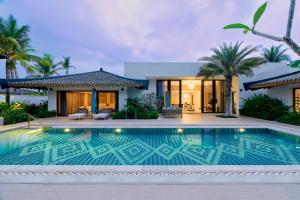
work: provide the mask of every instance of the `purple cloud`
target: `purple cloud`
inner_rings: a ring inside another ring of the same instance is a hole
[[[193,61],[202,56],[210,54],[210,48],[225,42],[243,41],[247,44],[269,46],[277,43],[249,34],[245,35],[239,31],[225,31],[221,28],[226,24],[234,22],[240,22],[251,23],[252,17],[255,10],[263,1],[243,0],[225,0],[221,1],[217,0],[123,0],[42,0],[16,0],[12,1],[4,0],[0,5],[0,11],[3,17],[13,14],[21,24],[29,24],[31,28],[32,44],[39,55],[45,52],[54,54],[58,60],[65,56],[71,56],[73,64],[78,67],[72,72],[78,72],[98,70],[100,66],[115,73],[122,74],[123,63],[127,61]],[[269,1],[269,7],[256,29],[278,35],[284,34],[286,23],[289,3],[285,1]],[[299,35],[299,12],[296,12],[293,35]],[[1,75],[4,74],[4,67],[1,67]]]

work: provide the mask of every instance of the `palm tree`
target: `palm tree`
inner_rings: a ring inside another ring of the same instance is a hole
[[[72,68],[76,68],[73,66],[71,66],[70,61],[70,57],[69,56],[67,57],[63,57],[63,60],[61,64],[63,68],[66,72],[66,75],[69,75],[69,70]]]
[[[44,54],[36,63],[29,68],[29,74],[31,74],[27,77],[36,78],[45,78],[50,77],[55,75],[59,75],[58,71],[62,69],[58,67],[61,63],[62,62],[54,63],[54,58],[52,55],[48,54]]]
[[[16,65],[19,63],[27,69],[29,66],[28,62],[34,60],[38,60],[38,57],[31,54],[29,54],[33,51],[30,47],[29,26],[23,26],[19,27],[16,20],[13,16],[9,16],[6,20],[0,18],[0,54],[2,58],[5,58],[6,62],[6,79],[14,78],[18,78]],[[6,92],[6,101],[9,105],[10,101],[10,91],[7,87]]]
[[[280,46],[271,46],[271,48],[265,48],[264,47],[262,56],[264,57],[266,61],[271,62],[277,63],[285,61],[289,61],[291,60],[289,55],[285,53],[287,50],[288,49],[283,49],[282,51],[282,45],[278,45]]]
[[[264,58],[258,57],[250,57],[248,56],[257,51],[257,47],[246,46],[246,47],[241,48],[242,42],[237,42],[234,44],[228,44],[224,43],[217,48],[211,49],[214,54],[211,56],[198,59],[205,62],[203,66],[200,69],[198,76],[203,76],[206,78],[212,78],[216,76],[224,76],[226,80],[226,94],[225,117],[230,117],[232,114],[231,104],[232,100],[232,82],[233,78],[240,75],[251,76],[253,75],[252,67],[253,68],[265,62]]]

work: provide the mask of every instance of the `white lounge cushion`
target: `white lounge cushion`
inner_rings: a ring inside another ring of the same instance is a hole
[[[111,115],[108,113],[97,113],[99,114],[94,114],[93,117],[93,119],[105,119],[109,117]]]
[[[76,113],[72,114],[69,114],[68,117],[70,119],[80,119],[85,117],[88,115],[85,113]]]

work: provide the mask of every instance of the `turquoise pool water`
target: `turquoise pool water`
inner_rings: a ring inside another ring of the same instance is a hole
[[[268,129],[210,129],[188,128],[183,129],[171,128],[149,128],[145,129],[139,128],[118,129],[112,128],[88,129],[81,128],[71,129],[30,130],[22,129],[0,134],[0,164],[3,165],[294,165],[300,163],[300,137],[283,133]]]

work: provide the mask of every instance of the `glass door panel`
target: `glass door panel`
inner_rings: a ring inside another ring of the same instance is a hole
[[[182,97],[183,111],[186,112],[201,112],[201,80],[182,80]]]
[[[225,112],[225,81],[215,81],[215,88],[216,86],[215,90],[216,92],[215,103],[214,101],[215,105],[215,112]]]
[[[77,113],[80,112],[87,111],[91,111],[91,92],[67,92],[66,95],[67,114]]]
[[[295,112],[300,112],[300,89],[295,89],[294,92],[294,100]]]
[[[213,81],[203,81],[204,85],[203,86],[203,112],[214,112],[213,97]]]
[[[171,102],[171,106],[174,107],[180,107],[180,81],[170,81],[170,88]]]

